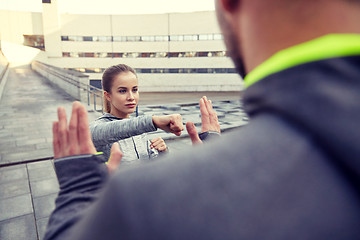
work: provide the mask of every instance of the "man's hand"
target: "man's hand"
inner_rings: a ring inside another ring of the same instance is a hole
[[[169,132],[175,134],[176,136],[180,136],[182,130],[183,132],[184,128],[181,116],[180,114],[170,114],[172,115],[154,116],[152,117],[155,127],[159,128],[167,132]]]
[[[167,147],[164,140],[160,137],[153,139],[150,141],[151,143],[150,147],[153,148],[155,148],[157,151],[162,152],[167,150]]]
[[[92,142],[89,127],[88,121],[87,112],[85,108],[82,104],[78,102],[74,102],[72,108],[72,113],[70,121],[68,127],[67,124],[66,110],[62,107],[58,107],[58,121],[53,123],[53,143],[54,157],[55,159],[74,155],[95,154],[96,150]]]
[[[123,153],[121,152],[119,144],[116,142],[112,145],[111,150],[111,151],[109,159],[107,163],[107,167],[110,174],[114,172],[118,167],[120,163],[120,161],[123,155]]]
[[[211,100],[208,100],[206,96],[205,96],[200,99],[199,105],[200,103],[201,123],[202,123],[201,128],[201,133],[209,131],[214,131],[220,133],[221,131],[216,112],[213,109]],[[197,132],[193,122],[188,122],[186,123],[186,127],[189,135],[193,144],[194,145],[202,143]]]

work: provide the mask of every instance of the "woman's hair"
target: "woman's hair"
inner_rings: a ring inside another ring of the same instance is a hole
[[[127,65],[123,64],[119,64],[110,67],[105,70],[102,77],[102,87],[103,91],[105,91],[109,93],[111,93],[111,89],[113,84],[114,77],[121,73],[126,72],[130,72],[134,74],[137,78],[137,75],[134,69]],[[111,108],[111,104],[110,103],[106,98],[107,97],[103,96],[104,104],[104,110],[105,112],[110,113]]]

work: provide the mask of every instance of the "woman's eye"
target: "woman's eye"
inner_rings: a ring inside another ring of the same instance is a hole
[[[119,90],[119,93],[126,93],[126,90]]]
[[[136,89],[131,90],[135,93],[139,90],[137,89]]]

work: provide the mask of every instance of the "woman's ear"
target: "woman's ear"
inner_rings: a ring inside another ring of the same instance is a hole
[[[104,91],[104,96],[107,101],[111,102],[111,98],[110,94],[106,91]]]

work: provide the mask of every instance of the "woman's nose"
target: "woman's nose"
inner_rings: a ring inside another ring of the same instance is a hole
[[[134,98],[133,93],[130,91],[127,98],[130,100],[133,100]]]

